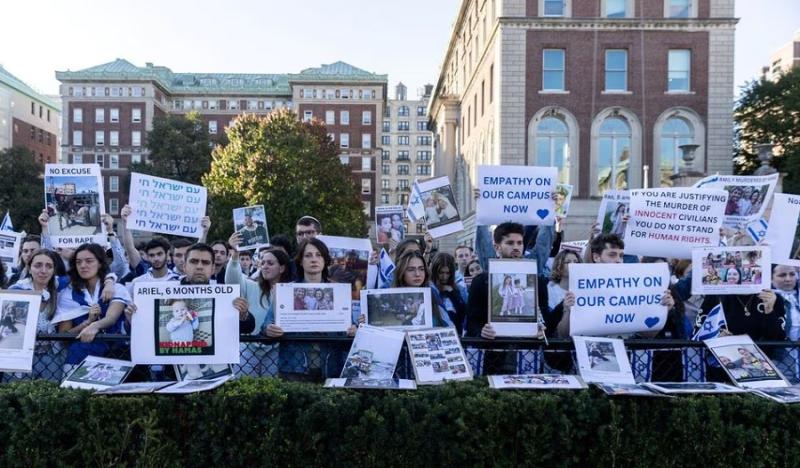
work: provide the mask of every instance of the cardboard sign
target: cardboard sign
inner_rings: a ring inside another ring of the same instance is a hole
[[[133,210],[126,223],[127,229],[161,233],[189,237],[200,238],[202,231],[201,222],[206,212],[207,189],[204,187],[153,176],[136,173],[131,173],[129,204]]]
[[[526,225],[552,225],[556,214],[553,194],[556,190],[557,168],[553,167],[519,166],[478,166],[478,186],[480,193],[476,206],[476,222],[480,225],[491,225],[509,221],[516,222]]]
[[[102,177],[100,167],[96,164],[46,164],[45,169],[44,187],[45,193],[45,207],[49,216],[48,227],[50,238],[55,247],[75,248],[84,243],[95,243],[106,246],[105,226],[100,218],[105,211]]]

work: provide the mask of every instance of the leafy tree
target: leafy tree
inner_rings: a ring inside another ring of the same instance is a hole
[[[350,169],[339,161],[337,145],[328,138],[325,126],[318,122],[301,122],[293,111],[278,109],[264,118],[249,114],[240,117],[227,130],[228,146],[215,148],[210,173],[203,178],[204,185],[208,188],[211,205],[212,219],[216,220],[208,239],[225,238],[232,230],[232,222],[220,222],[231,219],[231,210],[236,207],[263,204],[267,213],[270,234],[293,232],[295,220],[303,215],[312,215],[321,221],[326,234],[360,237],[366,235],[366,227],[360,195],[360,187],[351,176]]]
[[[0,218],[9,212],[15,231],[19,232],[23,230],[28,233],[38,233],[42,230],[36,220],[44,207],[44,188],[43,179],[44,167],[34,159],[33,153],[25,147],[13,147],[0,151],[0,180],[7,182],[0,185]]]
[[[795,67],[774,82],[764,79],[749,82],[736,104],[734,115],[737,126],[737,143],[734,147],[734,158],[737,174],[750,174],[760,166],[755,145],[762,143],[772,143],[776,145],[774,151],[776,156],[773,163],[777,169],[788,174],[784,182],[784,193],[800,193],[800,174],[797,170],[800,165],[800,67]]]

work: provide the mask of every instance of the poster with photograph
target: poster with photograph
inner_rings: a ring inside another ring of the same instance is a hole
[[[766,244],[771,247],[772,263],[800,267],[800,195],[791,195],[777,192],[774,197],[772,212],[769,222],[769,228],[766,233]]]
[[[17,290],[5,290],[0,292],[0,371],[15,372],[28,372],[32,371],[32,366],[41,299],[41,293]]]
[[[404,226],[405,212],[403,206],[398,205],[396,206],[379,206],[375,208],[376,224],[376,242],[379,244],[389,244],[390,241],[399,242],[405,238],[405,224]]]
[[[487,376],[491,388],[498,389],[527,389],[548,390],[571,389],[581,389],[586,388],[586,385],[579,376],[573,375],[549,374],[528,374],[524,375],[493,375]]]
[[[497,336],[514,336],[537,337],[539,330],[538,297],[537,292],[537,262],[532,260],[489,259],[489,278],[490,282],[488,322],[492,324]]]
[[[234,376],[233,366],[230,364],[180,364],[172,366],[178,381],[191,380],[210,380],[225,376]]]
[[[720,244],[720,234],[727,197],[727,192],[721,190],[684,188],[666,188],[634,190],[630,191],[630,218],[626,226],[625,241],[625,254],[684,259],[691,259],[692,248],[715,247]]]
[[[182,285],[177,283],[150,282],[134,284],[134,298],[139,310],[132,316],[131,349],[132,361],[136,364],[220,364],[239,363],[239,313],[233,306],[233,302],[239,295],[239,285]]]
[[[667,263],[605,264],[584,264],[570,263],[569,267],[569,290],[575,294],[575,303],[570,312],[570,335],[585,335],[604,336],[646,332],[650,333],[657,332],[664,327],[667,317],[667,307],[661,304],[662,297],[670,285],[670,275]]]
[[[207,189],[201,186],[168,179],[137,173],[131,173],[129,201],[132,210],[125,227],[130,230],[138,230],[187,237],[200,238],[202,234],[201,222],[206,212]]]
[[[143,394],[149,394],[166,387],[177,383],[173,381],[166,381],[164,382],[140,382],[124,383],[110,387],[101,389],[94,393],[96,395],[120,395]]]
[[[85,358],[65,379],[60,386],[64,388],[90,389],[99,390],[115,386],[121,384],[129,374],[133,368],[133,362],[99,357],[90,355]]]
[[[13,268],[15,268],[19,263],[20,250],[23,234],[9,231],[0,231],[0,260],[5,265],[7,276],[11,276]]]
[[[448,176],[429,179],[419,182],[418,186],[424,210],[427,231],[434,239],[458,232],[463,230],[463,226]]]
[[[420,384],[432,384],[441,383],[447,380],[472,380],[472,370],[468,362],[455,329],[451,328],[433,328],[433,329],[409,331],[405,333],[409,355],[414,370],[416,382]]]
[[[356,379],[384,380],[393,378],[400,352],[405,337],[404,332],[365,325],[361,325],[357,330],[340,376],[341,378]]]
[[[493,225],[508,221],[520,223],[524,225],[552,225],[556,214],[554,198],[558,174],[556,167],[518,166],[482,165],[478,167],[477,179],[479,194],[476,205],[476,225]]]
[[[791,386],[790,387],[760,388],[756,390],[751,390],[750,393],[784,404],[791,404],[800,403],[800,386]]]
[[[378,272],[377,265],[369,265],[369,258],[372,251],[372,245],[369,239],[364,239],[334,236],[320,235],[316,237],[328,247],[332,262],[328,271],[330,281],[336,283],[346,283],[351,285],[351,301],[360,301],[360,291],[369,284],[375,284]]]
[[[219,387],[232,378],[232,376],[224,376],[215,379],[205,380],[190,380],[182,381],[155,391],[154,393],[161,394],[186,394],[195,393],[212,390]]]
[[[722,189],[728,193],[728,198],[724,214],[724,226],[739,230],[749,223],[762,217],[772,198],[775,187],[779,177],[779,173],[761,176],[713,175],[698,181],[693,187],[698,188],[707,188]]]
[[[642,384],[630,383],[600,383],[598,382],[593,384],[609,396],[622,396],[645,397],[667,397],[667,395],[658,392]]]
[[[661,393],[670,395],[677,394],[719,394],[742,393],[746,393],[747,391],[738,387],[722,383],[712,382],[653,382],[651,383],[643,383],[642,385]]]
[[[431,288],[396,288],[361,290],[361,311],[365,316],[367,325],[404,330],[410,330],[422,328],[429,328],[433,326],[432,317]]]
[[[588,383],[602,383],[635,384],[628,356],[625,349],[623,340],[619,339],[603,338],[584,336],[572,336],[575,347],[579,373],[583,380]]]
[[[562,242],[560,246],[559,252],[565,250],[569,251],[574,252],[580,256],[583,252],[589,242],[588,240],[578,240],[574,241]]]
[[[236,249],[240,251],[258,249],[268,246],[270,240],[265,210],[263,205],[257,205],[233,209],[234,230],[241,235],[241,243]]]
[[[574,186],[569,184],[558,184],[555,191],[554,198],[555,207],[554,208],[556,217],[566,218],[570,207],[572,195],[574,190]]]
[[[55,247],[75,248],[81,244],[90,242],[106,246],[105,226],[102,222],[101,215],[106,212],[104,203],[103,186],[100,166],[96,164],[46,164],[44,178],[45,208],[49,217],[48,228],[51,241]]]
[[[744,388],[788,387],[788,383],[778,369],[748,335],[734,335],[704,340],[705,345],[709,348],[735,385]]]
[[[765,247],[716,247],[704,249],[695,249],[692,254],[692,294],[705,295],[759,294],[762,290],[771,288],[771,270],[770,249]]]
[[[415,380],[403,379],[363,379],[341,378],[327,378],[324,384],[324,388],[340,388],[363,389],[398,390],[415,390],[417,387]]]
[[[596,222],[603,233],[609,233],[616,234],[624,239],[626,226],[625,218],[629,211],[630,199],[629,192],[625,190],[609,190],[604,193],[599,206]]]
[[[350,284],[332,283],[278,283],[276,291],[275,324],[279,326],[286,332],[346,332],[352,323],[351,310],[351,288]]]

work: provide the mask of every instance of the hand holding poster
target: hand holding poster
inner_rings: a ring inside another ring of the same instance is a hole
[[[705,295],[757,294],[763,290],[771,288],[771,265],[769,248],[761,247],[718,247],[705,249],[694,249],[692,256],[692,294]]]
[[[476,222],[480,225],[491,225],[509,221],[518,222],[524,225],[553,225],[555,214],[554,193],[556,189],[557,171],[556,167],[514,166],[478,166],[478,186],[480,193],[476,207]]]
[[[132,361],[136,364],[226,364],[239,362],[239,313],[233,306],[233,301],[239,297],[239,285],[185,285],[174,283],[154,282],[148,283],[136,283],[134,287],[135,299],[138,309],[132,318],[131,349]]]
[[[418,186],[423,206],[427,229],[429,234],[434,238],[445,236],[462,230],[463,226],[460,217],[450,183],[449,178],[445,176],[426,180],[418,183]]]
[[[136,173],[131,173],[131,177],[129,203],[133,210],[127,221],[126,228],[133,230],[138,230],[190,237],[200,238],[202,231],[201,223],[206,211],[207,189],[203,187],[163,178]]]
[[[644,189],[631,191],[631,217],[627,224],[625,253],[630,254],[670,258],[689,259],[693,248],[718,246],[727,194],[721,190],[702,190],[687,188],[673,188],[671,189]]]
[[[667,315],[667,307],[661,304],[663,296],[669,286],[670,274],[666,263],[641,264],[584,264],[570,263],[569,268],[569,289],[575,296],[575,303],[570,312],[570,335],[589,335],[600,336],[626,334],[640,332],[657,332],[665,326]]]
[[[763,176],[751,176],[717,175],[707,177],[697,182],[694,187],[708,189],[723,189],[729,193],[724,213],[725,217],[723,224],[727,227],[738,229],[762,217],[765,210],[772,198],[772,194],[778,181],[779,173]]]
[[[800,266],[800,196],[778,193],[775,197],[772,210],[772,215],[769,222],[769,228],[766,233],[766,242],[772,249],[772,262],[783,265]]]
[[[105,227],[100,217],[105,211],[102,180],[100,167],[96,164],[47,164],[45,170],[45,206],[48,216],[48,230],[55,247],[76,247],[84,243],[95,243],[106,246]]]

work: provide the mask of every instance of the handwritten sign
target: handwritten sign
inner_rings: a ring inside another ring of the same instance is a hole
[[[728,194],[723,190],[680,188],[670,189],[644,189],[631,191],[630,219],[626,227],[626,241],[625,254],[690,259],[694,248],[719,246],[719,235]]]
[[[657,332],[664,327],[667,315],[667,308],[661,304],[663,294],[668,289],[670,276],[667,263],[644,264],[584,264],[570,263],[569,268],[569,290],[575,294],[575,304],[570,311],[570,335],[586,335],[601,336],[642,332]]]
[[[518,222],[525,225],[549,225],[554,223],[555,207],[553,196],[557,180],[557,169],[553,167],[515,166],[478,166],[478,186],[480,193],[476,207],[476,222],[480,225],[491,225],[509,221]]]
[[[132,172],[129,202],[132,208],[132,213],[128,218],[126,227],[130,229],[199,238],[202,232],[201,221],[205,215],[207,196],[207,191],[204,187],[152,176]]]

